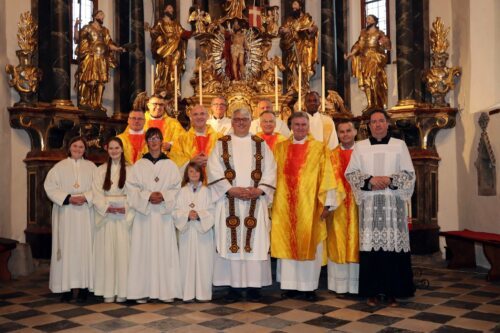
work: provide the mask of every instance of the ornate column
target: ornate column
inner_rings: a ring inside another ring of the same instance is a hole
[[[325,87],[326,91],[334,89],[335,85],[335,79],[338,75],[336,68],[336,60],[337,56],[335,34],[335,18],[333,10],[334,8],[334,2],[329,0],[321,0],[321,65],[325,67]]]
[[[413,65],[415,56],[414,51],[413,19],[412,10],[412,0],[400,0],[396,2],[396,17],[398,18],[396,22],[396,31],[397,68],[398,102],[397,106],[407,107],[416,104],[415,95],[415,82],[414,80],[415,74]]]
[[[131,72],[131,77],[129,83],[130,102],[128,110],[121,110],[121,115],[129,111],[133,101],[138,94],[146,89],[145,84],[145,46],[144,23],[144,11],[143,0],[131,0],[130,7],[130,42],[135,44],[134,51],[128,53],[129,60]]]
[[[58,107],[64,107],[73,106],[70,97],[71,81],[70,76],[70,67],[72,46],[69,33],[70,27],[70,12],[71,0],[50,0],[50,9],[52,10],[51,25],[51,48],[52,78],[51,76],[53,92],[52,104]]]

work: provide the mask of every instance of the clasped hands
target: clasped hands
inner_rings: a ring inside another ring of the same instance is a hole
[[[108,213],[115,214],[125,214],[125,207],[107,207],[109,208],[105,211]]]
[[[233,197],[242,200],[250,200],[258,198],[258,197],[264,193],[261,189],[254,187],[233,187],[228,190],[228,194]]]
[[[203,152],[191,159],[191,162],[193,162],[203,167],[206,167],[208,159],[208,156]]]
[[[163,196],[161,192],[152,192],[149,198],[149,202],[151,202],[151,204],[159,204],[164,201],[164,200]]]
[[[383,190],[387,188],[390,185],[391,181],[390,177],[384,176],[374,176],[370,179],[369,183],[371,184],[371,189],[374,190]]]
[[[197,212],[194,210],[190,210],[189,214],[188,215],[188,220],[190,221],[199,220],[199,216]]]
[[[87,201],[85,197],[86,196],[81,195],[77,195],[75,196],[70,196],[69,201],[69,203],[76,206],[80,206],[86,203]]]

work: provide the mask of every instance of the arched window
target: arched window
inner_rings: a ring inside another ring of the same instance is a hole
[[[73,32],[73,28],[77,18],[81,18],[81,24],[80,28],[92,21],[92,13],[99,8],[98,7],[97,0],[72,0],[72,15],[71,36]],[[76,57],[75,52],[77,45],[74,41],[72,37],[72,57],[73,61],[77,61]]]
[[[361,0],[362,22],[362,29],[366,26],[365,20],[367,15],[374,15],[378,17],[379,21],[378,25],[380,30],[381,30],[388,36],[390,36],[389,13],[389,5],[388,0]]]

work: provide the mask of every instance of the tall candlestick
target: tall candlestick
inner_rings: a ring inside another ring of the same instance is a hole
[[[278,104],[278,69],[276,64],[275,67],[275,110],[277,113],[279,109]]]
[[[302,96],[301,98],[302,90],[302,76],[301,65],[299,65],[298,68],[299,73],[298,74],[298,100],[299,106],[298,110],[301,111],[302,111]]]
[[[202,67],[200,64],[199,69],[199,104],[202,105],[203,105],[203,97],[202,86],[203,88],[202,79]]]
[[[151,64],[151,88],[150,86],[151,91],[150,96],[154,95],[154,90],[155,74],[155,65],[153,64]]]
[[[325,110],[325,96],[326,92],[325,87],[325,68],[326,67],[322,66],[322,90],[321,97],[322,95],[321,103],[322,111],[324,114]]]
[[[174,70],[174,110],[177,114],[178,108],[178,99],[177,101],[178,94],[177,96],[178,90],[178,80],[177,75],[178,71],[177,70],[177,65],[175,65]]]

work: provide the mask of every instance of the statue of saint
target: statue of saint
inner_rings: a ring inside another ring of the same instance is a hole
[[[78,27],[81,21],[77,19],[74,26],[74,40],[77,45],[76,54],[78,58],[78,69],[76,75],[77,79],[76,82],[78,90],[78,106],[84,109],[106,111],[102,104],[103,93],[109,78],[108,72],[110,67],[114,68],[117,66],[114,52],[125,52],[124,48],[118,46],[113,42],[108,29],[103,25],[104,13],[101,9],[92,14],[93,20],[78,31]]]
[[[302,91],[309,91],[309,80],[315,73],[315,66],[318,62],[317,58],[318,48],[318,28],[312,19],[311,15],[304,12],[302,2],[298,0],[291,1],[292,9],[292,16],[287,18],[283,25],[279,28],[280,40],[280,46],[283,52],[283,63],[286,67],[287,81],[287,90],[293,89],[298,93],[298,75],[299,65],[301,65],[302,79]]]
[[[151,50],[156,64],[154,86],[154,91],[165,91],[174,94],[175,68],[177,65],[177,82],[180,82],[181,74],[184,69],[184,65],[186,57],[187,40],[191,37],[191,31],[186,30],[176,21],[176,17],[173,5],[165,5],[164,14],[155,24],[151,29],[147,23],[145,29],[150,31],[151,39]]]
[[[345,55],[346,60],[352,58],[352,75],[358,79],[358,85],[360,89],[364,91],[367,99],[367,106],[366,110],[377,108],[384,108],[387,103],[387,96],[388,88],[385,67],[387,60],[386,51],[391,50],[391,43],[389,39],[378,27],[378,18],[373,15],[368,15],[366,19],[366,28],[361,31],[358,41],[353,46],[350,53]]]

